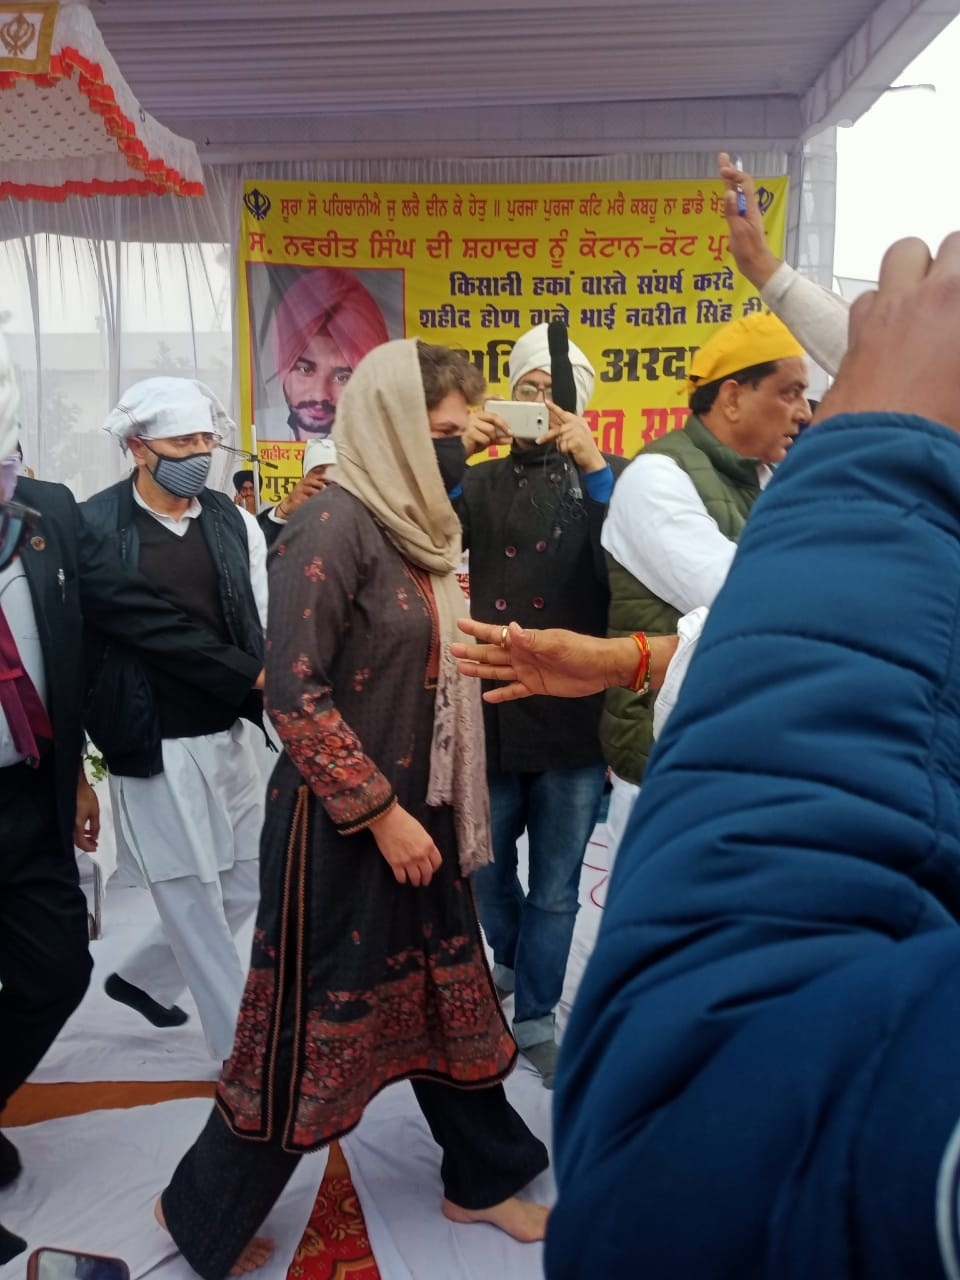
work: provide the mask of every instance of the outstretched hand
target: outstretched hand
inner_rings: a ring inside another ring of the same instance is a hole
[[[722,151],[718,156],[719,173],[726,187],[724,198],[724,212],[728,225],[731,252],[739,270],[757,289],[761,289],[781,264],[768,246],[762,217],[752,176],[734,165],[728,153]],[[738,209],[738,188],[743,195],[747,211],[741,215]]]
[[[926,243],[914,237],[896,242],[883,257],[877,290],[861,295],[850,308],[849,347],[835,380],[816,411],[815,422],[840,413],[891,412],[920,415],[960,432],[960,362],[956,359],[960,336],[960,231],[947,236],[934,259]]]
[[[461,673],[483,679],[507,682],[503,686],[485,693],[483,698],[490,703],[501,703],[536,695],[563,697],[580,697],[599,692],[618,682],[604,640],[561,629],[525,630],[516,623],[510,623],[506,631],[504,648],[500,643],[504,627],[461,618],[457,624],[462,633],[475,637],[480,644],[456,643],[450,646]],[[636,651],[628,641],[628,650]]]

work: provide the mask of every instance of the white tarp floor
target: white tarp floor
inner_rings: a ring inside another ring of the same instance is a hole
[[[6,1131],[20,1150],[24,1171],[10,1189],[0,1193],[0,1222],[27,1239],[31,1249],[43,1245],[122,1257],[128,1262],[133,1280],[149,1273],[159,1280],[197,1280],[190,1267],[175,1252],[171,1239],[153,1219],[153,1204],[184,1152],[201,1129],[211,1108],[208,1099],[191,1099],[123,1110],[91,1112]],[[304,1158],[265,1228],[277,1241],[276,1251],[271,1263],[257,1274],[264,1280],[283,1280],[310,1216],[325,1166],[325,1154],[319,1153]],[[0,1269],[0,1280],[22,1280],[25,1269],[25,1254]]]
[[[41,1243],[121,1256],[129,1262],[134,1280],[149,1273],[159,1280],[188,1280],[193,1274],[152,1219],[152,1206],[167,1177],[202,1126],[211,1103],[192,1098],[125,1110],[92,1112],[9,1131],[22,1153],[25,1172],[13,1187],[0,1194],[0,1221],[37,1247]],[[342,1143],[365,1217],[372,1247],[383,1280],[528,1280],[542,1274],[541,1247],[519,1245],[487,1226],[454,1226],[440,1215],[439,1154],[407,1084],[392,1086],[371,1103],[359,1128]],[[109,887],[105,898],[103,938],[93,944],[96,971],[86,998],[32,1079],[40,1083],[124,1080],[206,1080],[216,1078],[189,996],[182,1003],[194,1016],[181,1028],[159,1031],[103,995],[102,981],[155,917],[147,890]],[[274,1258],[258,1275],[264,1280],[283,1280],[310,1215],[325,1166],[324,1153],[306,1157],[266,1226],[278,1243]],[[605,834],[601,826],[588,849],[581,885],[581,906],[558,1022],[562,1026],[599,928],[607,875]],[[508,1096],[533,1129],[549,1146],[551,1095],[522,1059],[507,1083]],[[531,1197],[551,1204],[556,1191],[549,1171],[530,1188]],[[0,1270],[0,1280],[23,1280],[23,1256]]]

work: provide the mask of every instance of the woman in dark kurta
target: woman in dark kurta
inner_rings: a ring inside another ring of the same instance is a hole
[[[469,404],[483,393],[479,373],[455,353],[405,340],[380,346],[359,364],[337,410],[338,480],[296,513],[277,544],[271,568],[266,693],[270,713],[286,749],[270,780],[261,849],[261,897],[249,974],[232,1056],[224,1070],[211,1119],[162,1196],[162,1214],[181,1252],[205,1280],[263,1261],[261,1243],[246,1247],[292,1173],[298,1156],[352,1130],[372,1096],[390,1082],[408,1077],[443,1156],[444,1212],[456,1221],[490,1220],[522,1239],[541,1238],[546,1211],[512,1197],[547,1165],[546,1150],[508,1104],[501,1084],[516,1056],[485,961],[467,872],[490,857],[481,722],[474,684],[460,677],[447,650],[462,603],[453,573],[459,561],[459,523],[448,500],[437,457],[456,453]]]

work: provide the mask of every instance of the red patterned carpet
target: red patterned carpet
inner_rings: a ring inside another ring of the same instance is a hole
[[[338,1145],[334,1144],[330,1152],[327,1169],[317,1197],[311,1217],[288,1273],[288,1280],[380,1280],[380,1274],[372,1255],[363,1214],[345,1161]]]

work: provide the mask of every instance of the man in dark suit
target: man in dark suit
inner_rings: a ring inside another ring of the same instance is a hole
[[[221,641],[160,598],[138,574],[124,568],[114,551],[85,524],[73,496],[66,487],[19,477],[8,462],[16,443],[16,396],[5,348],[0,338],[0,1046],[0,1113],[10,1096],[32,1072],[84,995],[90,976],[86,903],[79,882],[73,846],[94,847],[99,823],[96,800],[81,773],[84,672],[81,640],[84,621],[157,666],[239,707],[260,679],[259,664],[233,645]],[[0,1189],[21,1172],[17,1149],[0,1133]],[[23,1241],[0,1227],[0,1265],[25,1247]]]

